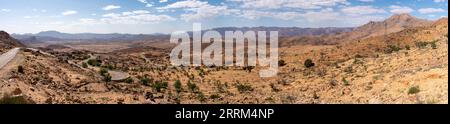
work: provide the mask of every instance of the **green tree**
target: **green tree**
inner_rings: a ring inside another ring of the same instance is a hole
[[[304,65],[306,68],[310,68],[314,66],[315,66],[315,62],[314,64],[313,61],[311,59],[307,59],[304,63]]]
[[[164,81],[162,82],[155,82],[152,86],[157,92],[161,92],[163,88],[164,89],[167,89],[168,86],[168,82]]]
[[[195,93],[199,91],[199,89],[197,85],[193,83],[189,80],[187,84],[188,87],[190,91]]]
[[[125,78],[125,82],[128,83],[133,83],[134,82],[133,78],[129,77],[126,79]]]
[[[245,93],[246,92],[253,91],[253,89],[251,85],[247,84],[242,84],[238,82],[235,86],[236,86],[236,87],[240,93]]]
[[[150,82],[151,84],[153,80],[147,77],[145,77],[141,79],[141,83],[146,86],[150,86]]]
[[[82,64],[83,69],[84,68],[88,68],[88,64],[84,62]]]
[[[436,42],[431,42],[431,45],[432,49],[437,49],[437,47]]]
[[[180,80],[176,80],[174,84],[175,90],[176,88],[177,93],[180,93],[182,90],[182,85]]]
[[[102,76],[105,76],[108,72],[108,70],[104,68],[101,68],[99,72]]]
[[[104,76],[104,81],[107,82],[111,82],[112,80],[112,78],[110,74],[109,73],[105,73]]]
[[[413,86],[415,87],[410,87],[408,91],[408,94],[416,94],[420,92],[419,86]]]
[[[101,62],[102,63],[100,60],[94,59],[90,59],[87,61],[87,65],[88,64],[92,66],[101,66]]]

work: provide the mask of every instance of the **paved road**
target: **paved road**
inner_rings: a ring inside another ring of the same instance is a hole
[[[16,56],[20,49],[21,48],[15,48],[13,49],[12,49],[9,51],[1,55],[0,56],[0,69],[4,67],[7,64]]]

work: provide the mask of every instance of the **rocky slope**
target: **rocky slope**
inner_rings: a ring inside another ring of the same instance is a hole
[[[3,31],[0,31],[0,54],[6,52],[6,50],[8,50],[12,48],[19,47],[23,46],[20,42],[15,39],[11,37],[10,36],[7,32]]]
[[[280,46],[288,46],[306,44],[319,45],[323,45],[338,44],[342,42],[347,42],[351,41],[360,40],[373,37],[385,35],[398,32],[408,28],[421,27],[430,25],[434,22],[426,20],[417,18],[412,16],[408,14],[398,14],[392,16],[386,20],[378,22],[372,21],[364,25],[355,28],[351,31],[338,33],[337,35],[333,35],[311,36],[305,36],[287,37],[280,39]]]

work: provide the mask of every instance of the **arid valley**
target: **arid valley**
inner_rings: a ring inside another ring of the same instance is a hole
[[[355,104],[448,104],[448,21],[446,17],[434,21],[417,18],[408,14],[396,14],[382,21],[375,21],[353,28],[321,28],[311,29],[267,28],[233,29],[237,30],[275,30],[280,32],[279,45],[279,72],[276,77],[266,78],[259,77],[258,67],[233,67],[211,66],[192,67],[172,66],[169,60],[169,53],[176,44],[169,43],[169,35],[144,35],[120,36],[102,40],[89,38],[73,40],[69,38],[63,39],[64,34],[82,38],[81,34],[67,34],[56,32],[43,32],[39,34],[27,35],[9,34],[5,31],[0,33],[0,103],[75,104],[211,104]]]

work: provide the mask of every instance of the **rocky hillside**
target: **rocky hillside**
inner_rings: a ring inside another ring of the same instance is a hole
[[[288,64],[283,69],[286,74],[282,80],[287,80],[291,83],[287,86],[278,86],[285,94],[289,94],[293,103],[428,103],[448,103],[448,19],[444,18],[428,25],[416,27],[406,27],[404,30],[384,36],[377,36],[353,41],[345,42],[335,46],[324,47],[320,46],[316,49],[304,50],[300,53],[292,51],[299,51],[306,48],[299,46],[285,49],[282,57]],[[303,63],[306,59],[312,59],[315,63],[317,67],[309,68],[301,67]]]
[[[15,39],[11,37],[10,36],[7,32],[3,31],[0,31],[0,53],[6,52],[4,51],[10,49],[11,49],[11,48],[23,46],[22,44]]]
[[[372,37],[381,36],[387,34],[395,33],[409,28],[420,27],[431,25],[434,22],[426,20],[417,18],[412,16],[408,14],[398,14],[392,16],[386,20],[378,22],[372,21],[364,25],[357,27],[353,30],[348,32],[342,32],[335,35],[310,36],[286,37],[281,40],[280,46],[289,46],[303,44],[322,45],[337,44],[343,42],[347,42],[351,41],[364,39]]]
[[[429,25],[433,22],[414,17],[408,14],[397,14],[399,15],[394,15],[387,19],[383,21],[379,22],[375,22],[373,21],[366,24],[357,28],[353,31],[345,35],[349,37],[345,39],[362,39],[370,37],[393,33],[401,31],[407,28],[417,27]]]

